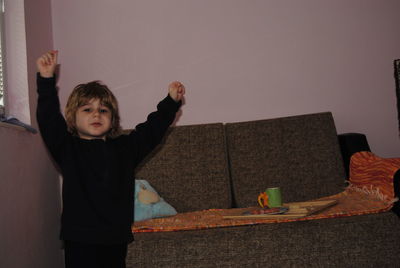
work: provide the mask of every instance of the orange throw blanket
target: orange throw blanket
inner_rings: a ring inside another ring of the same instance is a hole
[[[162,232],[188,230],[248,225],[285,222],[301,221],[330,218],[345,217],[356,215],[360,215],[385,212],[391,209],[396,199],[394,195],[393,180],[394,173],[400,168],[400,158],[386,159],[378,157],[372,153],[368,152],[360,152],[353,155],[351,160],[349,186],[342,192],[338,194],[318,199],[319,200],[327,200],[334,199],[338,200],[338,204],[328,208],[316,214],[299,218],[291,219],[267,218],[269,219],[223,219],[223,216],[239,215],[244,212],[250,208],[221,209],[214,209],[185,213],[181,213],[172,217],[154,219],[138,222],[131,226],[134,233],[153,232]]]

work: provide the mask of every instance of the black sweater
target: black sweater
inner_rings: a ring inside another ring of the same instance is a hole
[[[63,209],[61,223],[61,239],[88,243],[111,244],[131,242],[133,238],[131,228],[134,212],[134,170],[139,163],[161,140],[169,126],[173,121],[181,103],[176,103],[169,95],[157,105],[157,111],[150,114],[145,122],[139,125],[128,135],[122,135],[114,139],[100,139],[86,140],[72,135],[67,130],[66,122],[60,111],[60,105],[56,87],[55,78],[43,78],[38,74],[37,79],[38,95],[37,118],[42,137],[52,156],[58,165],[63,177]]]

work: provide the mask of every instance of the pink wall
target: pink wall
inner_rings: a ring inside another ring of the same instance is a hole
[[[1,239],[0,246],[0,267],[27,268],[31,267],[52,268],[64,267],[61,248],[61,243],[59,239],[60,213],[60,196],[58,176],[49,159],[42,143],[39,135],[35,135],[22,130],[0,126],[0,168],[1,172],[0,189],[0,209],[1,213],[0,228]]]
[[[400,57],[400,38],[398,25],[400,1],[394,0],[306,0],[300,1],[242,0],[182,0],[110,1],[52,0],[54,45],[60,50],[61,75],[60,82],[62,105],[66,103],[67,97],[76,84],[96,79],[102,80],[113,89],[120,102],[123,127],[130,127],[143,120],[147,114],[166,93],[166,87],[169,82],[176,79],[183,81],[188,88],[186,102],[179,124],[244,121],[326,111],[333,112],[339,133],[348,132],[361,132],[367,134],[372,150],[383,157],[399,156],[400,143],[398,138],[397,119],[393,73],[393,60]]]
[[[25,268],[30,267],[53,268],[63,267],[63,258],[59,236],[61,207],[60,202],[60,189],[58,175],[38,134],[33,134],[26,131],[0,125],[0,213],[1,217],[0,224],[0,267]],[[23,24],[6,24],[7,47],[6,64],[7,70],[8,90],[12,93],[9,101],[11,113],[26,122],[36,126],[34,110],[36,106],[35,65],[33,60],[45,48],[52,46],[51,9],[51,0],[26,1],[22,0],[6,0],[6,21],[13,21],[11,17],[21,19]],[[12,30],[12,35],[7,34]],[[28,122],[30,117],[33,122]]]

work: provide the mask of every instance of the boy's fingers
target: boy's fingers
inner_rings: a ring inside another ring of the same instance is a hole
[[[182,84],[179,90],[179,93],[183,95],[185,94],[185,90],[186,90],[184,86]]]
[[[56,50],[52,51],[54,52],[54,62],[57,63],[58,57],[58,51]]]
[[[57,59],[58,53],[57,52],[59,51],[53,50],[52,50],[47,53],[51,56],[50,57],[53,61],[57,61]]]
[[[47,60],[45,56],[42,56],[40,59],[40,63],[43,65],[47,65]]]
[[[59,52],[55,50],[51,50],[44,54],[39,58],[39,62],[43,65],[53,65],[57,63],[58,53]]]
[[[178,99],[180,100],[185,93],[185,86],[179,81],[174,81],[169,85],[169,89],[171,93],[172,92],[177,95]]]
[[[182,83],[178,81],[174,81],[173,84],[176,88],[177,87],[182,86]]]
[[[46,55],[45,53],[45,60],[47,65],[51,64],[52,59],[51,54],[47,53]]]

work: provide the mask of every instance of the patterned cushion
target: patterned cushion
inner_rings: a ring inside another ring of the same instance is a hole
[[[351,157],[350,168],[350,186],[360,191],[374,195],[387,202],[392,202],[399,197],[395,196],[394,185],[394,178],[395,174],[400,168],[400,158],[382,158],[370,152],[357,152]]]
[[[135,179],[134,216],[134,222],[139,221],[169,216],[176,215],[177,211],[161,197],[157,193],[155,189],[145,180],[141,180]]]

